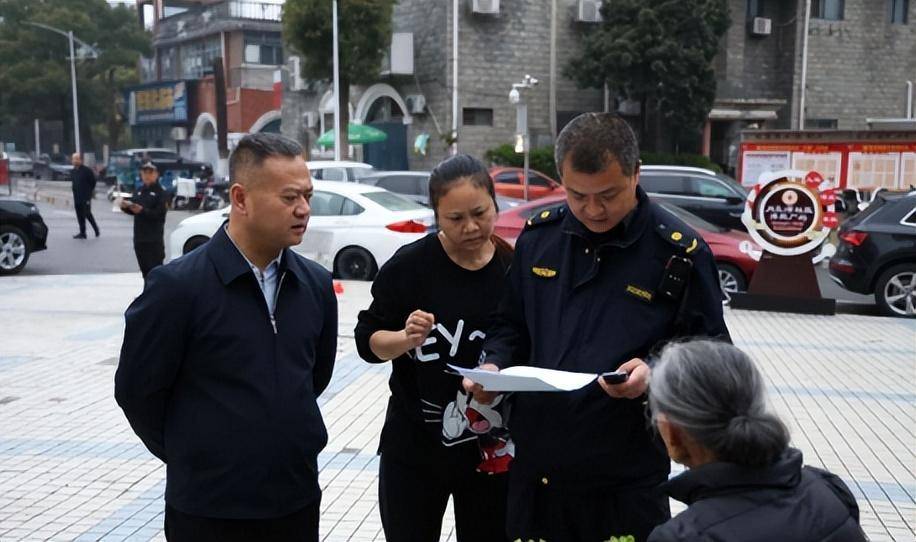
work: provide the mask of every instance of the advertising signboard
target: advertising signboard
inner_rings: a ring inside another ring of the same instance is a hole
[[[129,90],[129,117],[131,125],[155,125],[185,123],[188,119],[188,99],[186,83],[182,81],[174,81],[151,84]]]

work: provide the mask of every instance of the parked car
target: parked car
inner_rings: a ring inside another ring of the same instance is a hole
[[[498,194],[513,198],[524,199],[524,187],[522,181],[524,177],[524,172],[523,168],[496,166],[489,169],[494,182],[495,189]],[[528,201],[534,200],[557,194],[565,194],[565,190],[559,182],[536,170],[529,169]]]
[[[744,209],[747,193],[746,189],[728,177],[706,169],[682,166],[663,166],[647,165],[640,168],[639,184],[656,201],[666,202],[687,210],[705,220],[721,227],[745,231],[740,217]]]
[[[844,222],[838,232],[839,245],[829,264],[829,272],[832,279],[848,290],[865,295],[874,294],[877,306],[887,315],[912,318],[916,317],[916,190],[905,194],[882,191],[865,209]]]
[[[370,175],[376,171],[371,165],[362,162],[344,161],[309,161],[307,163],[312,179],[334,181],[343,181],[354,182],[363,177]]]
[[[33,252],[45,250],[48,230],[35,204],[28,202],[16,200],[0,200],[0,275],[9,275],[18,273],[24,268]]]
[[[379,187],[401,195],[413,200],[425,206],[429,206],[429,172],[409,171],[375,171],[357,179],[361,183]]]
[[[34,169],[33,162],[31,158],[27,153],[18,151],[9,151],[11,152],[0,153],[0,158],[6,158],[9,162],[8,167],[8,171],[12,174],[20,176],[32,176]]]
[[[33,169],[35,177],[39,179],[60,180],[69,180],[70,171],[73,169],[70,158],[62,154],[55,154],[53,157],[43,152],[33,163]]]
[[[358,183],[315,180],[311,207],[311,214],[307,230],[302,243],[292,249],[322,265],[340,279],[372,280],[379,268],[402,246],[426,235],[433,223],[433,211],[413,201],[378,187]],[[175,259],[206,242],[229,216],[229,208],[201,214],[183,220],[169,237],[169,259]]]
[[[754,257],[742,251],[741,247],[743,243],[752,252],[760,254],[762,249],[752,241],[750,235],[743,231],[732,230],[713,224],[690,212],[678,206],[663,202],[657,201],[662,208],[678,217],[699,233],[712,251],[718,270],[720,286],[724,292],[729,293],[746,291],[756,269],[758,262]]]
[[[684,209],[665,202],[657,202],[662,208],[678,217],[698,232],[710,247],[718,268],[720,285],[725,292],[734,292],[745,291],[756,269],[757,261],[751,256],[741,250],[742,243],[747,242],[746,248],[753,252],[759,252],[760,248],[752,242],[750,236],[744,232],[730,230],[710,223]],[[537,201],[525,203],[516,207],[502,211],[496,223],[495,233],[513,244],[522,231],[528,219],[546,210],[553,210],[566,204],[565,196],[551,196]]]
[[[425,206],[430,207],[429,192],[429,172],[401,171],[379,171],[359,179],[360,183],[367,184],[380,187],[409,198]],[[508,197],[497,194],[496,198],[499,209],[508,209],[525,202],[521,199]]]

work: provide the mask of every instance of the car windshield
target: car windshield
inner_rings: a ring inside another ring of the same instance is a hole
[[[180,158],[180,157],[177,153],[168,151],[149,151],[145,153],[151,160],[160,159],[167,159],[174,160]]]
[[[749,188],[742,185],[735,180],[731,177],[722,173],[718,173],[714,176],[727,184],[731,188],[736,192],[736,195],[746,197],[749,190]]]
[[[24,160],[30,160],[29,156],[25,153],[24,152],[14,151],[15,152],[10,152],[9,155],[11,159]]]
[[[674,205],[661,203],[660,205],[666,210],[673,214],[685,222],[691,227],[717,233],[722,233],[728,231],[728,229],[711,223],[688,211]]]
[[[372,176],[378,171],[371,167],[355,167],[350,170],[352,174],[353,178],[357,180]]]
[[[414,201],[393,193],[385,191],[369,192],[361,194],[368,199],[391,211],[409,211],[423,209],[427,208]]]

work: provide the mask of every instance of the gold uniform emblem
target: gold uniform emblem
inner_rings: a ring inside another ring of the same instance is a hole
[[[532,267],[532,271],[534,275],[544,278],[554,278],[557,274],[556,270],[544,267]]]
[[[628,285],[626,288],[626,292],[648,302],[651,302],[653,298],[653,294],[650,292],[634,285]]]
[[[674,231],[671,235],[671,239],[675,241],[679,241],[683,238],[683,234],[680,232]]]

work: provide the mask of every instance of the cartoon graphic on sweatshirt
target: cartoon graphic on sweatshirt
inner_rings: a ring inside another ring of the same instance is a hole
[[[448,447],[474,440],[478,441],[483,461],[478,467],[480,472],[494,473],[505,472],[514,455],[514,446],[504,425],[503,406],[505,396],[499,395],[491,405],[483,405],[467,395],[460,386],[460,379],[447,371],[446,363],[454,363],[455,358],[460,359],[459,350],[462,346],[467,347],[470,343],[482,341],[486,334],[479,330],[466,330],[464,320],[458,319],[453,333],[442,323],[438,323],[424,343],[412,352],[411,356],[418,364],[419,387],[422,394],[425,390],[431,392],[421,399],[421,411],[424,422],[428,424],[441,425],[441,438],[443,445]],[[455,399],[450,401],[441,395],[443,387],[455,386]]]

